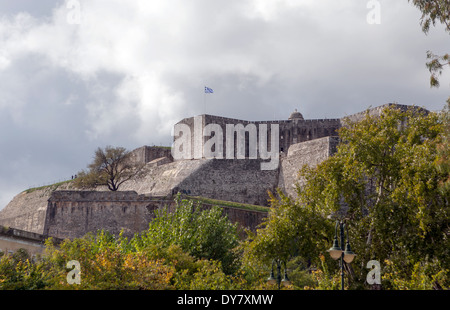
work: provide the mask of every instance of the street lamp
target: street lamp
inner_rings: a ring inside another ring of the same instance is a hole
[[[290,285],[290,281],[287,275],[286,263],[283,260],[275,259],[272,262],[272,267],[270,276],[267,280],[269,284],[274,285],[274,284],[278,284],[278,289],[280,289],[281,285],[286,286]],[[284,277],[285,278],[281,279],[281,269],[283,263],[284,269]],[[276,264],[277,268],[277,276],[275,279],[274,274],[274,264]]]
[[[335,235],[332,247],[328,251],[331,257],[335,260],[340,259],[341,277],[341,289],[344,290],[344,268],[343,270],[344,261],[349,264],[351,263],[356,255],[351,249],[349,242],[348,229],[347,230],[347,239],[345,249],[343,249],[344,241],[345,238],[344,233],[344,229],[346,229],[346,224],[342,221],[336,221],[335,231]],[[340,243],[339,245],[338,238],[338,224],[340,228]]]

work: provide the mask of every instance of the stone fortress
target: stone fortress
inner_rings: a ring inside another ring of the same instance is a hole
[[[206,158],[202,156],[201,149],[213,134],[201,131],[198,142],[192,135],[190,146],[195,156],[180,159],[174,158],[170,147],[154,147],[144,146],[132,151],[133,160],[145,164],[145,173],[124,183],[118,192],[111,192],[104,189],[93,189],[89,191],[82,191],[72,188],[70,182],[62,184],[24,191],[16,196],[0,213],[0,225],[44,236],[64,239],[81,237],[87,233],[105,229],[117,235],[122,229],[127,237],[146,229],[154,216],[154,211],[165,206],[173,208],[175,195],[179,193],[193,197],[201,197],[215,200],[213,204],[220,205],[232,222],[238,222],[240,226],[254,230],[263,220],[267,214],[268,191],[275,192],[278,187],[289,195],[295,197],[295,186],[298,181],[298,172],[303,165],[314,166],[331,156],[336,150],[338,143],[337,130],[345,124],[345,120],[357,121],[365,116],[365,111],[344,118],[334,119],[304,119],[301,113],[294,111],[287,120],[260,122],[254,122],[209,115],[201,115],[181,120],[178,124],[184,124],[193,131],[202,130],[209,124],[217,124],[225,133],[229,124],[241,124],[245,127],[249,124],[277,124],[279,129],[278,139],[278,148],[279,163],[276,169],[262,171],[260,163],[265,159],[251,157],[248,151],[251,138],[250,132],[245,132],[245,141],[246,151],[244,159]],[[366,111],[373,115],[379,115],[384,108],[393,105],[404,110],[409,106],[394,104],[386,104]],[[212,203],[199,198],[199,202],[207,208]]]

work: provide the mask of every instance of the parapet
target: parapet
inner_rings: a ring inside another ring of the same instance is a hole
[[[132,151],[131,152],[131,157],[134,162],[140,164],[146,164],[160,158],[165,158],[169,159],[165,162],[172,162],[173,160],[170,147],[154,146],[143,146]]]
[[[145,195],[139,195],[134,191],[76,191],[67,190],[63,191],[56,191],[52,192],[48,202],[57,201],[70,201],[74,202],[97,201],[131,201],[144,200],[146,199]]]

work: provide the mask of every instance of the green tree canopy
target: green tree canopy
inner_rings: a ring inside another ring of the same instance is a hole
[[[167,209],[163,209],[156,213],[155,219],[150,222],[148,230],[140,235],[135,237],[133,241],[135,247],[142,249],[150,245],[155,245],[166,247],[172,245],[176,245],[180,246],[182,250],[199,259],[210,259],[220,261],[224,272],[229,273],[235,270],[236,266],[237,257],[233,250],[238,244],[237,224],[232,224],[229,220],[223,213],[222,209],[214,206],[209,209],[202,209],[200,205],[195,205],[192,200],[182,200],[179,195],[176,200],[176,206],[172,213]]]
[[[422,12],[421,21],[422,31],[427,35],[432,24],[434,26],[438,21],[439,22],[444,25],[446,32],[450,33],[450,2],[447,0],[407,0],[412,3]],[[431,51],[427,51],[427,58],[429,61],[425,64],[431,73],[430,82],[431,87],[440,87],[439,77],[446,66],[450,65],[450,55],[447,53],[443,55],[436,55]]]
[[[429,261],[435,268],[449,269],[448,257],[450,248],[449,237],[450,230],[449,199],[441,189],[442,182],[448,179],[448,170],[438,168],[438,162],[443,159],[438,149],[444,138],[444,126],[439,115],[415,108],[404,111],[389,106],[378,116],[367,115],[361,122],[350,122],[338,132],[341,140],[336,154],[315,167],[304,167],[299,174],[302,185],[297,187],[298,198],[294,200],[283,195],[272,201],[273,207],[264,229],[260,230],[249,245],[249,254],[266,259],[275,255],[299,255],[319,266],[318,256],[331,246],[334,222],[329,218],[346,219],[352,248],[358,255],[353,264],[354,268],[353,277],[363,283],[366,272],[365,265],[369,260],[375,259],[381,262],[391,260],[404,271],[406,276],[417,262]]]

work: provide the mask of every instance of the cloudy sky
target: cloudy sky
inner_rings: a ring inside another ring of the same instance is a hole
[[[449,72],[444,72],[439,89],[430,89],[428,72],[425,66],[427,49],[440,54],[448,52],[449,36],[439,24],[426,36],[419,26],[420,12],[406,0],[365,1],[361,0],[143,0],[125,1],[121,0],[0,0],[0,208],[4,207],[15,195],[27,188],[69,178],[88,164],[96,147],[109,145],[123,146],[131,150],[144,145],[171,145],[171,129],[174,123],[186,117],[205,113],[250,120],[286,119],[296,107],[307,118],[337,118],[390,102],[413,104],[432,110],[441,110],[449,93]],[[214,94],[204,95],[204,85],[213,88]]]

